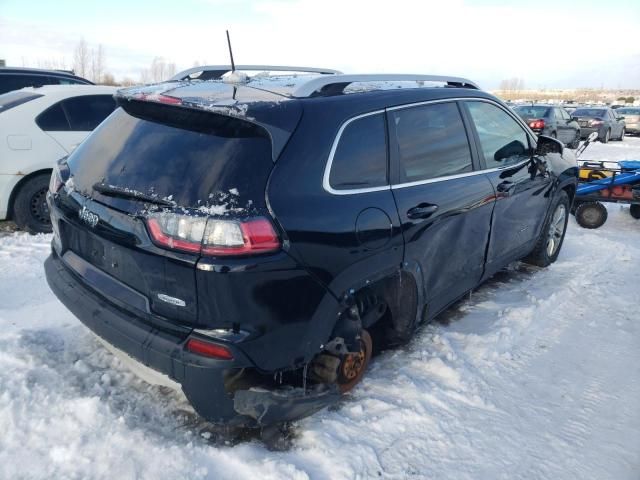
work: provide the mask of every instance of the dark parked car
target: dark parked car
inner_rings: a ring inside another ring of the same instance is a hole
[[[536,137],[521,119],[501,102],[466,79],[426,76],[352,75],[325,74],[312,76],[262,77],[234,84],[227,80],[173,82],[127,90],[115,96],[120,107],[53,172],[48,197],[54,234],[51,254],[44,265],[49,285],[65,306],[104,341],[182,389],[199,414],[213,422],[239,426],[262,426],[300,418],[336,401],[361,379],[375,348],[409,341],[419,323],[428,321],[507,264],[520,259],[544,267],[557,260],[577,182],[576,156],[551,137]]]
[[[523,118],[530,128],[538,135],[546,135],[559,140],[571,148],[577,148],[580,140],[580,128],[577,122],[564,108],[550,105],[522,105],[514,108],[514,111]]]
[[[47,70],[28,68],[18,68],[0,67],[0,94],[28,87],[37,87],[45,85],[59,85],[76,84],[93,85],[93,83],[81,77],[76,76],[72,72],[56,70]]]
[[[577,120],[580,126],[581,138],[586,138],[593,132],[597,132],[599,141],[606,143],[612,139],[623,141],[626,130],[624,118],[622,118],[612,109],[608,107],[585,107],[574,110],[573,115]]]
[[[640,107],[622,107],[617,109],[615,113],[620,117],[623,117],[625,125],[625,132],[637,135],[640,134]]]

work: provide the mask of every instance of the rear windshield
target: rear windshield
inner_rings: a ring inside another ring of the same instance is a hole
[[[132,200],[103,196],[92,189],[94,184],[99,183],[131,190],[175,202],[178,206],[195,208],[226,204],[241,207],[263,205],[267,178],[272,167],[270,138],[263,129],[247,122],[213,114],[197,112],[191,113],[185,109],[174,107],[163,107],[161,116],[173,125],[135,116],[119,108],[88,137],[70,156],[68,162],[73,180],[73,188],[117,208],[132,211]]]
[[[574,117],[575,116],[596,117],[601,117],[605,115],[606,114],[606,110],[602,109],[578,109],[573,112]]]
[[[617,113],[621,115],[640,115],[640,108],[619,108],[621,109],[617,109]]]
[[[528,119],[545,117],[549,112],[549,107],[539,106],[520,106],[514,108],[515,112],[524,118]]]
[[[43,96],[43,95],[30,92],[16,91],[11,92],[0,95],[0,113],[4,112],[10,109],[35,99]]]

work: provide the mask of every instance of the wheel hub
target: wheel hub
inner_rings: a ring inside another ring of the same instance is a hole
[[[352,380],[357,377],[362,370],[365,364],[365,359],[366,355],[363,347],[362,346],[360,352],[356,353],[347,354],[344,359],[340,367],[341,371],[340,372],[343,377],[348,380]]]

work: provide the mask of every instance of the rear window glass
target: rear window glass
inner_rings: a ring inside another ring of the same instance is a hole
[[[527,119],[540,118],[545,117],[549,114],[550,108],[541,106],[520,106],[514,108],[515,112],[517,113],[522,117]]]
[[[28,102],[42,96],[41,94],[37,94],[29,92],[15,91],[0,95],[0,113]]]
[[[400,183],[405,183],[464,173],[472,171],[472,163],[469,145],[460,113],[455,103],[443,103],[439,104],[409,108],[392,112],[391,125],[395,130],[395,135],[397,140],[400,168]]]
[[[249,203],[263,205],[267,178],[272,168],[271,143],[266,131],[247,122],[213,114],[191,113],[186,109],[165,106],[164,117],[174,119],[174,126],[131,115],[120,108],[96,129],[70,156],[68,162],[76,189],[116,208],[130,209],[131,201],[119,198],[102,196],[91,189],[96,182],[124,188],[174,201],[180,206],[196,208],[214,204],[236,204],[244,208]],[[188,128],[179,128],[178,122]]]
[[[621,108],[616,111],[620,115],[640,115],[640,108]]]
[[[576,109],[573,113],[574,116],[597,117],[601,117],[605,115],[606,115],[606,110],[602,109]]]
[[[333,157],[330,175],[330,184],[332,188],[341,190],[350,189],[369,188],[387,185],[387,155],[385,125],[384,116],[380,113],[355,120],[348,124],[343,131]]]

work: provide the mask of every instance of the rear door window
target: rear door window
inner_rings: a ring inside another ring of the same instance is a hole
[[[387,185],[387,154],[385,124],[384,115],[380,113],[356,119],[347,124],[339,138],[332,160],[329,181],[331,188],[338,190],[346,190],[377,187]]]
[[[67,99],[62,102],[63,109],[67,115],[69,122],[71,131],[90,131],[96,128],[108,115],[112,113],[116,106],[115,101],[111,95],[90,95],[88,96],[80,96]]]
[[[466,173],[473,170],[471,153],[464,125],[457,105],[451,102],[405,108],[391,112],[389,121],[391,130],[395,136],[399,170],[399,183],[407,183]]]
[[[479,101],[467,101],[467,106],[479,138],[481,150],[484,156],[486,168],[495,168],[518,163],[530,157],[530,147],[528,135],[518,122],[498,106],[487,102]]]

